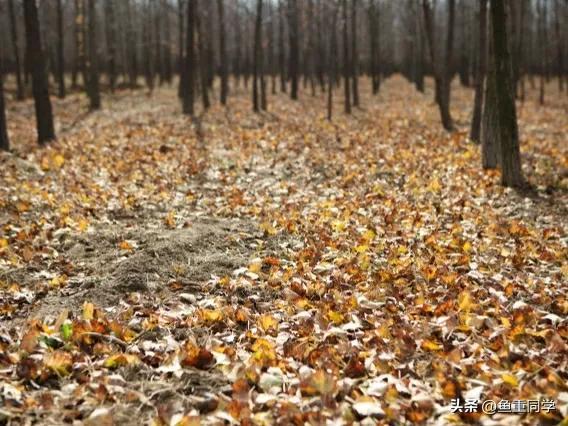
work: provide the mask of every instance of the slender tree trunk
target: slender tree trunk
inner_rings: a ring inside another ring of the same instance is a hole
[[[291,99],[298,100],[299,76],[299,32],[297,0],[289,0],[288,7],[289,35],[290,50],[289,55],[289,68],[291,83]]]
[[[105,7],[106,31],[107,45],[108,50],[107,53],[108,57],[107,64],[108,79],[109,81],[109,87],[112,93],[114,93],[116,84],[116,29],[114,5],[114,0],[106,0]]]
[[[540,44],[539,42],[540,52],[540,61],[541,65],[540,70],[539,101],[540,105],[544,105],[545,101],[545,82],[547,74],[547,36],[546,32],[547,8],[547,2],[544,0],[540,0],[538,5],[539,17],[538,15],[540,29],[539,33]]]
[[[151,0],[148,0],[145,6],[141,17],[142,21],[142,32],[143,46],[144,46],[142,59],[144,76],[145,77],[146,85],[149,91],[149,95],[152,95],[155,85],[155,66],[157,62],[154,58],[156,54],[156,46],[153,42],[153,35],[152,26],[153,28],[152,4]]]
[[[195,43],[194,38],[195,24],[196,2],[195,0],[187,0],[186,5],[187,10],[186,35],[186,53],[184,63],[184,72],[185,76],[181,79],[184,81],[183,87],[184,93],[182,100],[184,114],[193,116],[194,112],[194,100],[195,70],[196,61],[195,60]]]
[[[351,41],[352,45],[351,54],[352,55],[351,62],[351,73],[353,89],[353,106],[359,107],[359,95],[358,82],[359,66],[357,40],[357,0],[351,0],[352,11],[351,12],[351,27],[352,37]]]
[[[494,53],[498,128],[500,144],[500,156],[502,172],[502,184],[506,186],[519,187],[525,183],[522,173],[520,155],[518,129],[512,77],[512,69],[507,36],[506,16],[504,0],[491,0],[492,34],[494,46]]]
[[[178,0],[178,37],[179,35],[178,44],[178,71],[180,78],[178,88],[178,98],[183,99],[185,92],[185,79],[187,75],[185,71],[184,44],[184,21],[185,21],[183,12],[184,12],[184,0]]]
[[[98,57],[97,28],[96,5],[96,0],[88,0],[88,37],[89,47],[87,68],[88,70],[88,76],[87,93],[90,100],[90,110],[97,110],[101,108],[101,103],[99,83]]]
[[[137,85],[138,76],[137,39],[136,35],[135,14],[132,10],[131,0],[125,0],[126,4],[126,11],[128,23],[127,26],[127,51],[129,66],[129,85],[131,89],[135,89]]]
[[[370,0],[369,11],[368,9],[369,21],[369,30],[370,52],[371,57],[370,60],[370,70],[372,85],[372,92],[375,96],[379,92],[380,86],[379,63],[380,46],[379,45],[379,25],[378,6],[375,0]]]
[[[330,122],[332,120],[333,108],[333,87],[336,79],[337,69],[337,62],[335,59],[335,52],[337,52],[337,18],[338,12],[337,7],[333,4],[331,32],[328,59],[328,89],[327,112],[327,117]]]
[[[254,52],[253,75],[253,112],[260,112],[259,85],[259,78],[261,63],[261,41],[262,33],[261,35],[262,12],[262,0],[257,0],[257,8],[255,24],[254,41]]]
[[[220,64],[221,89],[220,94],[220,100],[222,105],[226,105],[227,101],[228,89],[228,82],[227,55],[225,35],[225,28],[224,5],[224,0],[217,0],[218,13],[219,19],[219,42]]]
[[[484,89],[484,85],[487,63],[487,0],[479,0],[480,7],[479,12],[479,48],[477,70],[475,84],[475,95],[473,117],[471,125],[470,136],[471,140],[476,143],[480,143],[481,127],[481,123]]]
[[[278,23],[279,29],[278,46],[279,44],[278,53],[280,73],[280,89],[282,93],[286,93],[287,89],[286,84],[287,79],[286,72],[286,59],[285,42],[284,21],[283,0],[279,0]]]
[[[435,54],[434,31],[434,21],[433,14],[429,0],[422,0],[424,14],[425,28],[429,46],[430,56],[434,74],[436,101],[439,107],[442,124],[445,129],[452,132],[454,128],[452,118],[450,112],[450,105],[451,65],[452,61],[451,54],[452,54],[455,10],[455,0],[448,0],[448,30],[445,57],[446,55],[445,69],[441,69]]]
[[[195,4],[196,12],[195,16],[196,20],[197,40],[198,40],[197,45],[199,56],[198,62],[199,60],[200,83],[202,98],[202,102],[204,110],[209,110],[210,104],[208,89],[207,56],[205,34],[205,30],[203,26],[203,22],[199,6],[203,4],[196,0],[194,0]]]
[[[20,53],[18,39],[18,35],[16,23],[16,16],[14,4],[14,0],[8,0],[10,23],[10,29],[15,62],[16,68],[17,92],[17,100],[24,100],[24,85],[22,79],[22,73],[20,59]]]
[[[0,150],[9,151],[10,146],[7,129],[7,124],[5,110],[4,93],[3,82],[3,67],[0,61]]]
[[[64,51],[64,43],[63,12],[63,7],[62,0],[57,0],[57,30],[58,34],[57,45],[57,69],[58,91],[58,98],[64,98],[66,93],[64,76],[65,74]]]
[[[45,60],[42,48],[37,6],[35,0],[24,0],[24,10],[26,37],[26,49],[30,62],[32,74],[32,88],[34,99],[36,120],[37,124],[38,140],[39,144],[43,144],[55,138],[52,109],[48,91],[48,80],[46,71]]]
[[[351,105],[350,82],[350,72],[351,74],[350,55],[348,41],[348,31],[347,0],[343,0],[343,48],[344,74],[344,105],[346,114],[351,114]]]

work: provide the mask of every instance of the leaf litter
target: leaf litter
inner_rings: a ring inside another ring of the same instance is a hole
[[[296,104],[279,95],[270,115],[251,115],[245,95],[234,96],[228,114],[218,105],[203,116],[199,133],[180,114],[172,89],[159,89],[150,101],[137,92],[118,94],[106,109],[77,121],[77,107],[58,111],[63,130],[58,142],[40,150],[32,146],[33,132],[15,119],[10,131],[23,144],[15,154],[2,154],[0,234],[0,418],[15,424],[67,422],[174,425],[234,423],[253,424],[388,424],[394,422],[445,424],[477,421],[488,424],[555,423],[567,415],[568,327],[567,270],[567,121],[554,104],[540,109],[530,100],[520,110],[524,163],[535,190],[520,194],[499,187],[497,173],[480,171],[479,152],[465,138],[470,93],[456,88],[455,112],[463,130],[451,135],[441,132],[431,97],[417,94],[399,78],[389,79],[376,100],[365,94],[364,108],[330,123],[324,119],[323,99],[309,97]],[[523,416],[450,413],[452,398],[557,400],[557,411]],[[68,102],[81,105],[85,100],[74,96]]]

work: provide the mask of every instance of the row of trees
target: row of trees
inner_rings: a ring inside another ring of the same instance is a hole
[[[510,148],[518,158],[518,130],[501,134],[501,126],[516,127],[513,104],[506,107],[499,104],[506,96],[524,98],[526,79],[533,85],[538,75],[541,103],[545,101],[545,82],[552,76],[557,76],[561,92],[568,86],[568,0],[491,0],[489,8],[487,0],[405,0],[401,1],[361,0],[60,0],[39,3],[34,0],[0,0],[5,24],[0,26],[2,45],[11,47],[11,52],[0,51],[3,72],[13,72],[16,78],[16,99],[23,99],[31,86],[35,102],[39,143],[55,139],[49,93],[50,78],[56,95],[63,98],[69,90],[85,90],[92,110],[101,108],[101,87],[112,92],[121,87],[137,88],[142,77],[150,93],[159,84],[171,84],[176,70],[180,77],[178,93],[185,114],[194,115],[196,102],[200,97],[205,111],[218,91],[220,103],[226,104],[231,91],[252,85],[252,104],[255,111],[268,109],[268,93],[287,92],[296,100],[302,87],[312,95],[327,91],[327,115],[331,121],[334,90],[343,84],[345,113],[360,105],[359,75],[370,75],[373,93],[379,93],[382,78],[399,71],[423,93],[425,76],[430,75],[434,78],[436,102],[439,108],[442,125],[450,132],[454,129],[450,105],[452,80],[457,75],[461,84],[475,88],[470,139],[483,145],[484,167],[503,167],[503,184],[520,185],[520,164],[515,159],[512,175],[506,172]],[[8,145],[2,95],[0,99],[0,139],[5,149]],[[21,39],[25,39],[25,50],[20,47]],[[500,116],[507,109],[509,116]]]

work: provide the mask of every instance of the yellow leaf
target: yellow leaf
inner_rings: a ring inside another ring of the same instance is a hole
[[[65,161],[64,157],[60,154],[56,154],[53,158],[53,162],[56,168],[59,169],[62,167],[65,162]]]
[[[359,253],[363,253],[367,251],[369,248],[369,246],[365,244],[366,245],[359,245],[355,247],[355,251]]]
[[[258,324],[263,331],[268,332],[266,331],[272,330],[277,331],[278,329],[278,321],[272,316],[268,314],[265,314],[260,316],[258,320]]]
[[[210,322],[217,322],[222,320],[223,319],[223,315],[221,311],[219,310],[204,309],[200,312],[202,313],[202,317],[205,321]]]
[[[428,187],[428,189],[432,192],[440,192],[441,188],[441,186],[440,182],[438,178],[434,178],[430,183],[430,184]]]
[[[373,230],[366,230],[362,237],[364,241],[369,242],[370,242],[375,238],[376,234]]]
[[[262,260],[260,259],[254,259],[250,264],[248,268],[250,272],[256,273],[257,274],[261,271],[262,265]]]
[[[72,356],[67,352],[59,351],[55,351],[48,354],[44,359],[44,363],[47,368],[51,370],[55,373],[60,376],[65,376],[70,374],[72,366]]]
[[[335,324],[338,325],[343,323],[345,319],[344,315],[342,313],[335,311],[331,310],[327,313],[327,317]]]
[[[86,219],[82,218],[78,221],[77,225],[77,229],[82,232],[84,232],[88,229],[89,225],[89,223]]]
[[[112,369],[124,366],[138,364],[139,360],[137,356],[132,354],[124,354],[120,353],[118,354],[112,355],[104,361],[104,367]]]
[[[8,247],[9,244],[7,239],[3,238],[0,238],[0,249],[2,249]]]
[[[93,303],[87,302],[86,301],[83,305],[83,319],[87,321],[93,320],[94,316],[94,307]]]
[[[334,220],[331,224],[332,228],[335,232],[342,232],[346,227],[346,222],[338,220]]]
[[[438,351],[442,349],[442,345],[439,344],[433,341],[427,339],[423,341],[421,346],[422,348],[423,349],[429,351]]]
[[[467,241],[463,244],[462,248],[463,252],[468,253],[469,253],[474,249],[469,241]]]
[[[505,373],[501,377],[504,383],[511,385],[511,386],[516,387],[518,386],[518,382],[517,378],[513,375]]]
[[[458,302],[459,310],[469,312],[472,306],[472,302],[470,293],[466,290],[459,294]]]

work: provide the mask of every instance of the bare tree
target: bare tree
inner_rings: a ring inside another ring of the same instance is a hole
[[[347,5],[347,0],[343,0],[343,19],[342,23],[343,33],[343,50],[344,72],[344,106],[346,114],[351,114],[351,105],[350,82],[350,72],[351,74],[350,55],[348,41],[348,27],[347,20],[348,22]]]
[[[296,100],[298,99],[299,77],[299,25],[297,0],[288,0],[288,7],[289,51],[289,71],[291,82],[291,99]]]
[[[184,114],[190,115],[194,115],[194,101],[195,63],[195,43],[194,41],[196,2],[195,0],[187,0],[186,5],[187,12],[186,33],[186,51],[182,76],[180,84],[183,84],[182,91],[183,89],[182,104]]]
[[[10,21],[10,30],[16,68],[17,94],[17,100],[24,100],[24,85],[22,79],[22,73],[20,59],[20,55],[18,39],[18,34],[16,24],[16,15],[15,11],[14,0],[8,0],[9,15]]]
[[[358,85],[359,63],[358,53],[357,38],[358,38],[357,31],[357,0],[351,0],[351,67],[351,71],[353,98],[353,106],[358,107],[359,105],[359,92]]]
[[[519,187],[524,184],[524,180],[521,167],[518,130],[512,73],[512,68],[507,35],[507,25],[504,0],[491,0],[491,7],[493,54],[495,81],[495,96],[497,116],[496,124],[500,148],[500,158],[502,173],[502,184],[506,186]]]
[[[0,64],[0,150],[9,151],[10,145],[7,130],[7,124],[5,110],[4,94],[3,79],[3,69],[1,61]]]
[[[32,74],[32,88],[34,100],[38,139],[39,144],[43,144],[51,140],[55,139],[55,135],[51,102],[49,97],[48,86],[48,82],[44,54],[42,48],[37,6],[35,0],[24,0],[24,10],[26,37],[26,46],[27,56],[30,62]]]
[[[217,0],[217,4],[219,21],[219,43],[220,65],[221,88],[220,95],[220,100],[223,105],[226,105],[228,92],[228,71],[227,60],[228,62],[227,53],[225,35],[225,21],[224,4],[224,0]]]

